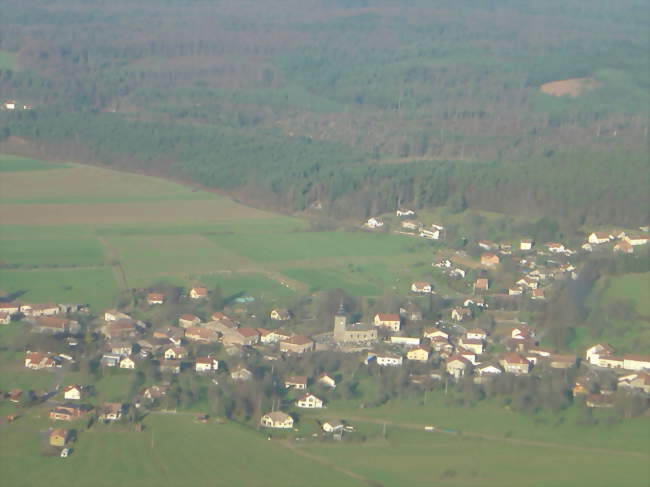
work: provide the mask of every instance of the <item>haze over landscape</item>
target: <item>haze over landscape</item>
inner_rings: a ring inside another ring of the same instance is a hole
[[[650,486],[650,161],[648,154],[650,95],[648,4],[640,0],[481,0],[112,0],[4,0],[0,12],[0,471],[10,485],[91,486],[528,486]]]

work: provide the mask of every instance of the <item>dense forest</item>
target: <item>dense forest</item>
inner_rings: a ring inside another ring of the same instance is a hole
[[[564,1],[466,0],[431,2],[427,0],[270,0],[263,3],[243,0],[37,1],[6,0],[0,18],[0,98],[33,108],[0,111],[0,149],[101,163],[185,179],[232,192],[245,200],[291,211],[307,209],[317,200],[331,216],[360,218],[404,204],[419,207],[446,205],[461,211],[473,207],[532,216],[551,215],[572,224],[607,223],[632,226],[647,223],[650,207],[647,189],[650,170],[647,154],[650,90],[646,4],[642,1],[568,0]],[[545,83],[575,79],[552,89],[540,90]],[[568,85],[578,91],[557,97]]]

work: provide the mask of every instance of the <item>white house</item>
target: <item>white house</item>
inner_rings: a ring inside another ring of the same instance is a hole
[[[530,239],[522,239],[520,242],[520,250],[525,251],[532,250],[532,249],[534,245],[534,240]]]
[[[322,430],[328,433],[333,433],[341,431],[345,428],[345,426],[342,422],[338,421],[327,421],[322,424]]]
[[[266,414],[261,417],[260,422],[262,426],[269,428],[285,429],[289,429],[293,428],[294,421],[292,417],[284,412],[278,411],[274,411]]]
[[[316,379],[316,383],[332,389],[336,388],[336,380],[331,376],[325,373],[323,373]]]
[[[648,243],[649,239],[649,237],[645,235],[626,235],[624,239],[626,242],[633,246],[644,245]]]
[[[395,336],[391,336],[389,341],[393,344],[400,345],[408,347],[416,347],[420,345],[420,338],[416,337]]]
[[[218,370],[219,364],[218,360],[208,356],[206,357],[200,357],[196,358],[195,363],[195,372],[209,372],[213,371]]]
[[[442,231],[434,228],[435,229],[428,230],[430,229],[421,229],[419,235],[420,237],[429,239],[434,240],[440,240],[442,235]]]
[[[623,358],[623,368],[627,370],[640,371],[646,370],[650,372],[650,355],[625,355]]]
[[[477,366],[477,372],[479,376],[494,376],[499,375],[503,372],[501,368],[495,365],[491,364],[485,364]]]
[[[411,286],[411,291],[417,293],[424,294],[428,294],[432,293],[433,289],[432,285],[430,283],[424,282],[413,282]]]
[[[208,294],[208,289],[204,287],[193,287],[190,291],[189,295],[191,299],[196,300],[207,298]]]
[[[377,355],[376,360],[377,364],[381,366],[401,366],[403,363],[403,357],[401,356],[386,354],[382,355]]]
[[[483,330],[479,328],[474,328],[468,331],[467,331],[466,335],[465,335],[467,339],[478,340],[485,340],[487,337],[487,333]]]
[[[396,216],[401,217],[413,216],[415,215],[415,211],[410,209],[398,209],[396,212]]]
[[[324,403],[321,399],[314,395],[310,393],[306,393],[299,397],[295,403],[297,407],[304,408],[322,408]]]
[[[383,313],[379,313],[374,316],[373,322],[375,326],[388,328],[392,331],[397,332],[400,330],[401,320],[399,314]]]
[[[129,357],[124,357],[120,362],[119,367],[123,369],[135,369],[135,362]]]
[[[609,242],[614,239],[614,235],[608,232],[592,232],[588,237],[588,243],[597,245]]]
[[[374,229],[378,228],[383,227],[384,223],[384,222],[379,219],[372,217],[367,220],[367,222],[363,225],[369,228]]]
[[[83,390],[82,386],[76,385],[71,385],[64,388],[64,400],[80,400],[83,394]]]
[[[606,357],[610,356],[614,353],[614,349],[610,345],[606,344],[599,343],[594,345],[590,347],[586,350],[585,357],[588,362],[593,365],[600,365],[600,360],[602,357]]]

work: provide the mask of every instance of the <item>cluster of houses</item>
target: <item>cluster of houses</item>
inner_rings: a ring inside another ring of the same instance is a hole
[[[587,240],[582,246],[582,249],[588,252],[592,252],[598,249],[611,247],[611,250],[616,253],[629,254],[634,253],[636,247],[640,246],[647,245],[650,239],[647,234],[647,227],[642,227],[641,231],[645,229],[646,234],[629,234],[623,231],[601,231],[593,232],[588,235]]]
[[[411,209],[397,209],[396,216],[401,219],[400,226],[400,230],[396,230],[396,233],[420,237],[425,239],[437,241],[445,239],[445,230],[444,226],[436,224],[426,225],[413,219],[416,215],[415,211]],[[384,227],[384,221],[377,217],[371,217],[361,226],[366,229],[375,230],[380,229]]]

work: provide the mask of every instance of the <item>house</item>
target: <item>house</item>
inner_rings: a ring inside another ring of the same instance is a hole
[[[107,310],[104,314],[104,319],[106,322],[110,322],[122,320],[131,320],[132,318],[127,314],[118,311],[114,309],[110,309],[112,310]]]
[[[638,390],[650,395],[650,373],[643,372],[639,372],[621,377],[618,378],[618,388],[627,389]]]
[[[207,298],[208,296],[208,289],[205,287],[192,287],[189,293],[189,297],[194,300],[198,300]]]
[[[597,365],[604,368],[619,369],[624,369],[624,359],[621,357],[616,357],[609,355],[607,356],[600,356]]]
[[[504,355],[499,361],[500,365],[504,368],[505,372],[510,373],[517,375],[527,374],[530,370],[530,362],[524,357],[515,352]]]
[[[487,333],[485,330],[478,328],[474,328],[466,332],[465,337],[468,339],[475,340],[479,340],[483,341],[487,339]]]
[[[187,357],[187,351],[184,347],[180,346],[174,346],[166,348],[163,355],[166,360],[178,360]]]
[[[614,240],[614,235],[608,232],[592,232],[588,237],[587,242],[593,245],[597,245],[610,242],[610,241]]]
[[[76,419],[82,416],[84,412],[80,406],[76,405],[65,404],[57,406],[49,412],[49,419],[56,421],[71,421]]]
[[[650,238],[648,236],[644,235],[627,235],[624,237],[624,241],[633,246],[646,245],[648,242]]]
[[[511,338],[515,340],[523,340],[530,339],[535,337],[535,333],[533,329],[526,325],[519,325],[521,326],[514,327],[511,331]]]
[[[181,362],[178,360],[174,360],[172,359],[168,360],[160,360],[159,364],[159,368],[160,372],[165,373],[179,374],[181,367]]]
[[[491,253],[485,253],[481,255],[480,261],[483,266],[489,267],[493,267],[497,266],[500,262],[500,258],[497,254]]]
[[[119,366],[122,356],[119,354],[110,353],[106,353],[102,355],[100,362],[101,366],[110,367],[114,367]]]
[[[422,228],[419,232],[420,237],[432,240],[440,240],[442,236],[442,231],[439,229],[435,229],[437,228],[431,229],[432,230]]]
[[[429,358],[429,350],[424,347],[419,346],[408,351],[407,354],[407,359],[411,361],[427,362]]]
[[[626,355],[622,358],[624,359],[623,368],[627,370],[640,371],[646,370],[650,372],[650,355]]]
[[[308,378],[305,376],[290,376],[285,380],[284,384],[286,388],[290,388],[294,389],[303,390],[307,388]]]
[[[449,271],[448,274],[449,277],[460,279],[465,278],[466,274],[466,271],[460,268],[454,268]]]
[[[403,357],[401,356],[390,354],[379,354],[375,357],[376,363],[380,366],[401,366],[403,363]]]
[[[41,316],[43,317],[38,317],[33,320],[33,324],[32,331],[36,333],[40,333],[52,335],[60,335],[68,333],[71,328],[78,328],[78,323],[74,321],[74,326],[72,320],[53,316]]]
[[[523,291],[521,287],[515,286],[511,286],[513,287],[509,287],[508,291],[508,295],[511,296],[519,296],[523,295]]]
[[[424,294],[429,294],[433,292],[433,288],[431,284],[426,282],[413,282],[411,285],[411,291],[415,293]]]
[[[482,377],[493,377],[502,374],[503,370],[496,364],[485,363],[487,364],[481,364],[476,367],[477,374]]]
[[[410,209],[398,209],[396,212],[396,216],[399,217],[404,217],[413,216],[416,214],[414,210]]]
[[[117,421],[121,419],[122,415],[123,407],[122,403],[106,402],[101,405],[98,409],[98,418],[100,421],[107,422]]]
[[[339,421],[327,421],[322,424],[322,428],[324,432],[329,433],[334,433],[342,431],[345,429],[345,424]]]
[[[373,322],[375,326],[387,328],[392,331],[397,332],[400,330],[401,320],[399,314],[379,313],[374,316]]]
[[[8,312],[4,311],[0,311],[0,324],[7,325],[11,323],[11,321],[12,315]]]
[[[431,339],[431,340],[436,337],[441,337],[445,339],[446,340],[448,340],[448,334],[445,332],[437,328],[433,327],[428,327],[423,330],[423,337],[426,338]]]
[[[59,447],[64,447],[68,440],[69,436],[69,432],[65,429],[60,429],[58,428],[51,431],[49,435],[49,445]]]
[[[448,339],[441,336],[436,336],[431,339],[431,346],[433,350],[439,353],[443,356],[450,356],[454,349],[453,344],[449,343]]]
[[[119,366],[119,368],[124,369],[135,369],[136,365],[135,361],[131,358],[129,357],[125,357],[120,361]]]
[[[420,338],[416,337],[396,336],[390,336],[390,343],[397,345],[400,345],[408,347],[416,347],[420,345]]]
[[[281,332],[280,332],[274,330],[270,330],[263,328],[257,328],[257,331],[260,337],[260,342],[264,344],[271,344],[276,343],[281,340],[289,338],[291,337]]]
[[[27,351],[25,357],[25,367],[34,370],[39,370],[47,368],[60,367],[60,362],[56,359],[50,356],[37,352]]]
[[[613,250],[616,253],[630,254],[634,253],[634,246],[629,243],[626,241],[619,241],[614,245]]]
[[[0,312],[8,314],[11,317],[19,313],[21,308],[21,306],[17,303],[12,302],[9,302],[5,303],[0,303]]]
[[[531,299],[536,300],[544,300],[546,299],[544,290],[542,289],[534,289],[531,296]]]
[[[286,353],[291,353],[300,354],[308,352],[314,349],[314,344],[313,340],[301,335],[296,335],[280,342],[280,351]]]
[[[189,341],[195,342],[210,343],[215,343],[219,341],[219,334],[215,331],[211,329],[203,327],[197,326],[193,326],[186,329],[185,338]]]
[[[101,332],[110,340],[118,339],[123,340],[130,338],[133,338],[139,334],[140,330],[137,322],[131,319],[121,319],[114,321],[110,321],[101,328]]]
[[[480,339],[472,339],[465,336],[460,338],[459,345],[466,350],[470,351],[477,355],[481,355],[483,352],[483,341]]]
[[[468,371],[472,365],[472,363],[460,354],[455,354],[447,359],[446,364],[446,370],[450,375],[456,379],[458,379],[464,375]]]
[[[565,248],[563,244],[555,242],[550,242],[545,244],[545,245],[549,252],[557,254],[561,253],[565,253],[567,249]]]
[[[110,348],[111,353],[123,356],[130,356],[133,352],[133,347],[131,343],[127,341],[116,340],[112,340],[107,344]]]
[[[145,398],[152,401],[164,397],[167,393],[169,389],[169,386],[163,385],[154,385],[145,389],[142,395]]]
[[[193,314],[184,314],[179,317],[178,322],[179,326],[186,329],[191,327],[201,325],[201,319]]]
[[[310,393],[305,393],[296,400],[295,405],[301,408],[322,408],[324,403],[321,399],[314,395]]]
[[[456,307],[452,309],[451,315],[451,319],[454,321],[461,322],[472,318],[472,311],[468,308]]]
[[[16,101],[12,100],[8,100],[10,101],[5,101],[3,104],[3,108],[6,110],[15,110],[16,108]]]
[[[384,222],[377,218],[371,217],[364,224],[365,227],[372,229],[380,228],[384,226]]]
[[[286,321],[290,320],[292,316],[290,311],[288,309],[282,308],[276,308],[271,311],[270,316],[271,319],[277,321]]]
[[[33,318],[54,316],[60,313],[60,309],[58,305],[54,303],[42,303],[38,304],[27,304],[21,305],[20,312],[24,314],[27,317]]]
[[[209,356],[204,357],[197,357],[195,361],[195,372],[210,372],[218,370],[219,363],[217,359],[215,359]]]
[[[293,418],[289,415],[283,412],[279,411],[274,411],[265,414],[261,417],[260,422],[263,427],[271,428],[284,429],[288,429],[293,428],[294,422]]]
[[[416,231],[422,228],[422,224],[416,221],[410,220],[406,220],[401,222],[401,226],[403,229],[410,230],[416,230]]]
[[[256,344],[259,340],[259,334],[256,329],[249,327],[244,327],[236,329],[227,329],[222,332],[223,336],[221,341],[226,345],[250,346]]]
[[[241,366],[236,366],[232,371],[230,375],[232,380],[237,381],[247,381],[253,379],[253,373],[245,367]]]
[[[326,373],[323,373],[317,377],[315,382],[318,384],[331,389],[335,389],[336,387],[336,381],[333,377]]]
[[[567,369],[573,367],[577,365],[577,357],[574,355],[561,355],[553,354],[549,359],[549,364],[551,368],[560,369]]]
[[[534,245],[534,240],[530,239],[522,239],[520,242],[520,250],[525,251],[532,250],[532,249]]]
[[[147,304],[152,305],[164,304],[164,295],[159,293],[147,293],[146,298]]]
[[[81,400],[83,393],[83,387],[79,385],[69,385],[64,388],[64,400]]]
[[[484,292],[488,290],[489,288],[489,280],[486,278],[478,278],[475,282],[473,286],[474,292]]]
[[[478,242],[478,247],[484,250],[491,251],[495,250],[499,247],[496,243],[486,240],[481,240],[479,241]]]
[[[592,346],[587,349],[585,355],[586,359],[590,364],[595,365],[600,365],[599,361],[601,357],[605,357],[610,356],[614,353],[614,349],[609,345],[605,343],[599,343]]]

